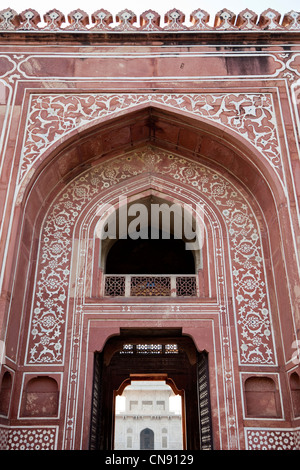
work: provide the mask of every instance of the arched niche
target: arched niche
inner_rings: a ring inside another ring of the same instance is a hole
[[[12,390],[12,376],[10,372],[9,371],[5,371],[2,377],[0,385],[0,415],[4,416],[8,416],[11,398]]]
[[[59,402],[59,393],[57,381],[53,378],[45,375],[36,376],[28,380],[25,385],[22,401],[22,410],[21,415],[24,417],[57,417]]]
[[[174,191],[169,192],[166,187],[163,193],[155,190],[155,180],[142,180],[139,185],[136,180],[136,188],[129,197],[124,193],[122,199],[103,206],[103,212],[95,228],[96,245],[94,266],[99,266],[99,271],[97,275],[98,285],[93,290],[96,296],[143,295],[206,296],[209,289],[205,279],[208,275],[208,270],[202,268],[207,261],[207,253],[203,255],[204,243],[204,214],[201,206],[195,208],[174,196]],[[101,287],[101,279],[106,285]]]
[[[280,417],[281,413],[279,399],[279,393],[275,382],[272,377],[262,376],[253,376],[247,378],[245,381],[244,386],[246,402],[246,413],[247,417],[264,418],[273,418]]]
[[[149,145],[172,152],[178,152],[198,162],[218,167],[220,171],[231,176],[243,185],[259,206],[270,229],[272,246],[274,246],[274,256],[278,257],[277,248],[281,241],[277,238],[280,231],[276,229],[280,220],[274,216],[277,207],[283,207],[285,195],[276,175],[266,161],[254,147],[242,137],[217,123],[211,123],[204,119],[186,112],[148,104],[131,111],[122,111],[122,117],[112,117],[92,122],[75,132],[68,133],[42,153],[31,168],[30,174],[24,180],[19,191],[15,213],[13,233],[17,234],[22,233],[22,238],[11,238],[11,245],[15,254],[8,263],[5,289],[10,292],[12,279],[16,279],[16,260],[22,256],[23,271],[18,280],[18,285],[22,287],[24,276],[24,268],[28,263],[28,251],[37,249],[35,244],[42,222],[51,202],[74,178],[100,162],[104,162],[122,153]],[[289,230],[288,224],[284,230]]]
[[[146,191],[150,194],[145,197],[137,195],[124,203],[115,207],[111,206],[111,210],[107,209],[108,215],[100,220],[96,230],[97,236],[101,239],[100,250],[100,267],[105,273],[116,274],[193,274],[203,267],[202,252],[202,237],[203,214],[198,213],[196,218],[188,210],[180,200],[172,199],[166,194],[156,195],[157,191],[151,190]],[[123,264],[118,265],[122,251],[126,259]],[[142,268],[143,250],[147,257]],[[130,261],[134,266],[126,268]],[[134,271],[135,267],[139,271]]]
[[[17,296],[23,293],[27,266],[30,270],[29,254],[36,251],[41,225],[52,201],[75,178],[101,162],[107,162],[116,156],[147,145],[163,149],[167,152],[177,152],[195,161],[214,167],[243,186],[262,212],[265,221],[270,228],[271,240],[277,263],[283,261],[278,259],[279,254],[277,248],[281,242],[278,238],[280,231],[276,229],[279,221],[275,216],[277,206],[281,206],[284,199],[284,194],[276,176],[256,149],[237,134],[226,130],[217,123],[212,124],[198,117],[192,117],[184,112],[150,106],[146,106],[131,112],[124,112],[122,118],[108,118],[97,123],[91,123],[79,132],[70,133],[61,139],[60,143],[55,143],[46,150],[31,168],[30,177],[25,178],[18,195],[13,233],[23,235],[18,239],[11,238],[14,254],[8,265],[6,281],[10,284],[16,279],[19,286]],[[10,291],[12,286],[6,285],[5,290]]]
[[[300,377],[298,373],[296,372],[292,372],[289,378],[290,380],[290,388],[292,397],[293,411],[295,417],[299,417],[300,415]]]

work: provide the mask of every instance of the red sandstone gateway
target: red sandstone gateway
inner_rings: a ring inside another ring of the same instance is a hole
[[[237,15],[224,8],[211,23],[208,14],[200,9],[192,12],[188,22],[181,11],[173,9],[162,18],[152,9],[138,17],[126,8],[115,16],[102,8],[89,17],[83,10],[72,11],[66,20],[59,10],[49,11],[43,19],[31,8],[20,13],[8,8],[0,12],[0,68],[1,176],[0,189],[1,231],[0,444],[2,449],[113,449],[116,430],[117,399],[134,382],[165,384],[180,400],[182,450],[222,449],[299,449],[300,417],[299,209],[300,67],[300,13],[292,11],[282,17],[271,8],[258,15],[247,9]],[[150,418],[161,423],[169,412],[168,403],[149,395],[128,404],[128,423],[124,428],[124,449],[172,449],[172,426],[134,425]],[[195,233],[201,228],[201,243],[190,246],[184,227]],[[148,215],[155,204],[161,212],[155,223]],[[188,207],[189,223],[180,211]],[[115,221],[115,236],[108,230]]]

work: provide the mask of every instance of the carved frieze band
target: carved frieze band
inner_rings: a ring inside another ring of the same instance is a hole
[[[56,9],[48,11],[43,18],[45,25],[41,24],[41,17],[35,9],[26,9],[19,14],[10,7],[0,11],[0,30],[9,32],[16,31],[23,33],[28,31],[32,32],[36,31],[53,32],[63,31],[72,32],[155,32],[159,31],[174,32],[196,31],[200,32],[229,31],[300,31],[300,13],[292,10],[281,17],[280,13],[273,9],[269,8],[258,15],[250,9],[245,9],[237,15],[233,12],[225,8],[216,13],[212,26],[209,22],[210,16],[206,11],[199,9],[194,10],[190,15],[190,25],[185,25],[185,14],[177,9],[169,10],[164,16],[165,25],[161,25],[161,16],[156,12],[149,9],[140,15],[138,26],[136,13],[128,9],[124,9],[117,14],[114,21],[113,15],[105,9],[96,10],[91,16],[91,22],[88,14],[80,9],[74,10],[65,17],[63,13]]]
[[[41,235],[40,258],[37,265],[36,289],[33,299],[31,325],[29,333],[28,354],[27,362],[33,364],[62,364],[68,304],[73,229],[78,217],[92,201],[101,202],[102,194],[119,183],[125,183],[133,177],[155,174],[173,179],[176,185],[181,184],[194,189],[200,200],[202,194],[214,206],[218,208],[227,227],[230,250],[233,290],[232,296],[234,300],[240,359],[242,364],[272,364],[276,363],[271,322],[267,283],[264,268],[264,261],[258,224],[248,202],[238,189],[221,175],[197,163],[161,151],[148,149],[114,159],[95,167],[73,180],[53,203],[46,218]],[[222,253],[216,253],[216,258]]]
[[[27,121],[19,178],[20,185],[28,172],[48,147],[75,129],[104,117],[112,116],[113,114],[123,110],[129,110],[139,105],[151,105],[151,103],[190,113],[194,116],[203,118],[226,127],[240,135],[254,146],[275,171],[280,178],[282,178],[281,163],[281,154],[272,95],[268,93],[254,93],[174,94],[117,94],[54,94],[32,95]]]

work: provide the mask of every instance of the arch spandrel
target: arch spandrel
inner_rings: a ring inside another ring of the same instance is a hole
[[[182,157],[156,149],[147,148],[108,161],[92,168],[73,180],[59,196],[54,200],[43,225],[41,236],[40,258],[37,268],[37,280],[32,309],[31,327],[29,337],[27,363],[32,364],[59,364],[63,362],[63,355],[68,304],[70,272],[72,253],[72,235],[79,216],[92,201],[101,201],[101,196],[121,186],[126,187],[130,181],[146,174],[158,174],[175,184],[187,188],[201,199],[201,193],[218,214],[226,228],[226,242],[229,246],[229,253],[233,279],[232,286],[232,295],[238,333],[239,355],[242,364],[276,364],[267,287],[261,241],[260,230],[251,206],[240,189],[219,173],[199,164]],[[215,253],[216,259],[221,258],[222,243]],[[220,303],[226,302],[221,293]]]
[[[175,151],[182,150],[200,158],[215,161],[230,170],[250,188],[262,193],[262,203],[271,189],[278,201],[283,198],[284,179],[279,141],[272,95],[268,93],[246,94],[225,93],[207,94],[108,94],[55,95],[49,94],[33,96],[31,100],[31,109],[28,115],[19,176],[19,202],[23,199],[29,188],[30,182],[37,177],[42,169],[55,162],[59,177],[68,180],[74,176],[74,168],[90,164],[97,158],[117,154],[124,149],[128,150],[151,143]],[[43,135],[35,134],[40,120],[45,131]]]

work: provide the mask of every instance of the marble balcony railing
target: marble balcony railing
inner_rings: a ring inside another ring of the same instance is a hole
[[[151,296],[184,297],[194,297],[198,295],[197,276],[195,275],[116,275],[105,275],[104,284],[104,296],[111,297],[147,297]]]

